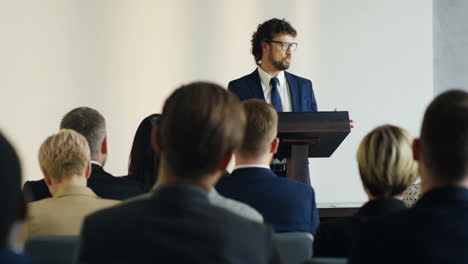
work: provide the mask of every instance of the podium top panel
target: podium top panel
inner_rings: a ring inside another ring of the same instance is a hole
[[[280,139],[280,146],[277,154],[277,158],[283,158],[291,156],[291,149],[292,145],[300,145],[304,144],[308,145],[308,157],[330,157],[344,140],[351,130],[349,122],[349,116],[348,112],[285,112],[278,113],[279,117],[278,128],[278,136]]]
[[[327,131],[330,132],[334,131],[339,132],[350,132],[349,115],[347,111],[343,111],[339,112],[282,112],[278,113],[279,118],[278,127],[278,133],[286,133],[290,132],[294,133],[309,132],[323,132]]]

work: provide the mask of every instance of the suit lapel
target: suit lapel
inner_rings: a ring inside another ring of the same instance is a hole
[[[261,82],[258,72],[257,68],[253,73],[250,74],[248,79],[247,80],[248,87],[249,87],[254,98],[265,100],[265,99]]]
[[[297,86],[297,83],[294,77],[289,73],[285,71],[285,76],[287,80],[290,92],[293,112],[300,112],[299,105],[300,107],[299,100],[299,96],[298,92],[299,90]]]

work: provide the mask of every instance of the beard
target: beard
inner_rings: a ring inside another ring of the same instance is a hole
[[[271,53],[270,55],[270,59],[272,66],[274,66],[277,70],[281,71],[286,70],[289,68],[290,64],[285,61],[287,57],[281,60],[274,60],[274,59]]]

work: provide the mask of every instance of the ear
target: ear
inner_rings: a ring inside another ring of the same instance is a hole
[[[270,153],[275,154],[276,154],[278,150],[279,144],[280,141],[278,137],[276,137],[272,142],[270,148]]]
[[[265,51],[269,49],[269,43],[268,43],[264,41],[263,41],[259,44],[261,44],[262,50],[263,51]],[[263,52],[262,53],[263,55]]]
[[[412,146],[413,154],[413,158],[414,160],[419,162],[420,160],[420,140],[421,139],[417,138],[413,140]]]
[[[46,186],[50,186],[52,185],[52,181],[49,175],[45,169],[41,168],[42,174],[43,172],[45,183],[48,185]]]
[[[101,153],[103,154],[107,154],[108,150],[107,137],[108,136],[106,136],[103,141],[101,147]]]
[[[225,155],[224,156],[222,160],[221,160],[219,164],[218,169],[224,172],[227,170],[229,164],[233,157],[234,153],[232,151],[230,152],[229,152]]]
[[[88,180],[90,177],[92,169],[91,162],[88,162],[85,172],[85,178]]]
[[[158,135],[158,130],[159,126],[157,123],[153,128],[152,126],[151,134],[151,138],[150,140],[152,148],[154,152],[160,152],[160,147],[158,143],[157,137]]]

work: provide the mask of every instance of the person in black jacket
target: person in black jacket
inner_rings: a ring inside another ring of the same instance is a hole
[[[345,218],[323,221],[320,225],[314,240],[314,249],[313,253],[315,257],[350,257],[351,252],[359,239],[362,226],[365,226],[368,220],[373,217],[387,215],[407,208],[401,200],[401,195],[415,180],[417,176],[417,163],[413,160],[412,147],[412,138],[406,130],[392,125],[385,125],[376,128],[366,135],[359,146],[357,153],[357,158],[360,175],[364,189],[370,201],[363,205],[354,217]]]
[[[160,164],[156,191],[152,191],[151,196],[145,199],[139,199],[97,212],[87,217],[82,229],[79,257],[79,263],[188,263],[192,264],[237,263],[253,264],[274,263],[278,260],[272,241],[272,232],[271,228],[259,223],[248,220],[210,203],[208,194],[226,168],[242,139],[245,125],[245,116],[239,101],[235,96],[218,85],[202,82],[185,85],[178,89],[166,100],[158,129],[155,133],[154,147],[160,154]]]
[[[12,232],[15,222],[25,220],[25,207],[21,192],[21,169],[18,155],[13,147],[4,136],[0,133],[0,188],[0,210],[1,214],[0,219],[0,264],[8,264],[12,263],[25,264],[29,264],[33,263],[25,256],[17,253],[11,249],[12,243],[19,239],[12,235],[16,232]]]
[[[357,248],[353,251],[349,264],[367,264],[374,263],[385,264],[396,263],[403,264],[426,263],[436,264],[440,263],[463,264],[468,263],[468,227],[467,223],[468,217],[468,92],[461,90],[451,90],[441,94],[434,99],[426,110],[421,128],[420,139],[416,139],[413,144],[413,156],[419,163],[422,196],[412,208],[371,221],[363,229]]]
[[[80,107],[72,110],[63,117],[60,125],[60,129],[71,129],[83,135],[88,142],[91,152],[91,156],[92,170],[91,175],[88,181],[88,185],[99,197],[116,200],[123,200],[143,193],[143,191],[137,183],[113,176],[105,171],[103,168],[107,159],[107,141],[105,119],[97,110],[87,107]],[[35,201],[50,197],[51,195],[44,179],[36,181],[29,181],[25,183],[23,188],[30,197],[29,201]]]

